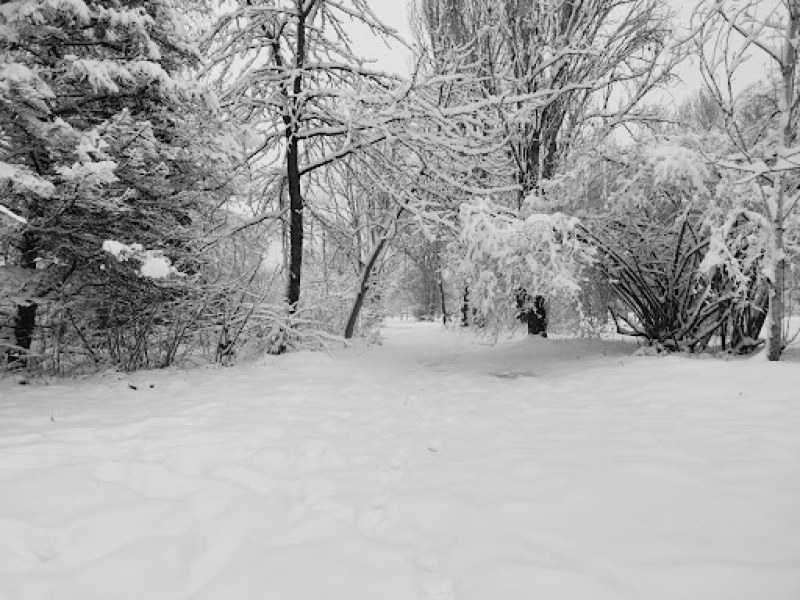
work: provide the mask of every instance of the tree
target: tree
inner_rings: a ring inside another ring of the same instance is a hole
[[[594,158],[597,170],[601,165],[605,173],[602,211],[586,211],[581,227],[583,237],[597,250],[595,267],[605,275],[611,294],[610,309],[619,332],[642,337],[668,350],[700,351],[706,349],[716,335],[723,350],[748,352],[757,346],[759,323],[756,318],[751,326],[745,315],[757,314],[763,282],[758,275],[761,264],[760,247],[751,237],[759,231],[745,215],[738,222],[717,224],[719,208],[729,202],[719,174],[707,164],[700,152],[706,141],[676,136],[657,136],[623,151],[609,152]],[[727,244],[736,251],[722,263],[717,252],[718,242]]]
[[[480,98],[457,94],[464,102],[443,102],[444,96],[463,87],[475,86],[472,73],[420,73],[410,82],[371,70],[352,51],[342,20],[353,18],[385,36],[391,32],[376,20],[363,0],[346,3],[327,1],[242,2],[219,20],[207,42],[211,55],[208,73],[218,84],[223,106],[240,124],[250,123],[251,134],[249,160],[260,171],[263,194],[279,206],[285,199],[288,210],[288,271],[286,301],[290,316],[298,310],[302,284],[303,244],[307,232],[304,217],[309,208],[318,213],[338,185],[346,185],[353,174],[338,165],[367,156],[399,156],[409,172],[400,175],[400,166],[372,158],[359,164],[360,174],[387,197],[386,214],[375,221],[385,232],[404,210],[419,225],[442,219],[438,206],[448,205],[452,216],[458,212],[453,193],[442,194],[445,188],[457,194],[488,194],[499,189],[495,180],[485,176],[503,150],[504,130],[497,116],[499,107],[529,98],[496,96]],[[373,245],[378,254],[362,256],[359,290],[349,321],[353,322],[367,291],[370,272],[387,241]],[[404,187],[386,182],[411,182]]]
[[[413,193],[414,184],[413,168],[404,169],[397,148],[386,142],[375,146],[364,156],[354,156],[347,164],[347,171],[341,174],[349,191],[350,242],[355,266],[358,274],[356,293],[350,309],[344,329],[344,339],[353,338],[364,303],[371,288],[374,273],[400,227],[403,215],[414,202]]]
[[[314,206],[306,208],[310,215],[307,256],[312,264],[306,274],[303,295],[316,298],[315,304],[305,303],[323,323],[323,327],[348,339],[353,337],[359,324],[363,333],[371,329],[381,311],[381,291],[384,260],[402,223],[407,204],[413,200],[408,183],[413,177],[410,171],[404,171],[395,145],[383,141],[370,148],[343,158],[326,170],[324,181],[314,180],[316,199]],[[371,308],[366,319],[360,319],[365,304]]]
[[[614,126],[632,115],[646,94],[666,81],[680,54],[669,51],[670,27],[666,10],[655,0],[551,0],[540,2],[473,0],[421,0],[417,7],[423,36],[436,61],[441,62],[454,53],[463,53],[462,68],[473,69],[478,86],[476,92],[491,95],[510,95],[541,94],[543,101],[510,105],[511,111],[501,115],[506,129],[508,155],[513,162],[518,192],[518,204],[545,179],[554,175],[559,158],[565,156],[574,138],[589,118]]]
[[[181,77],[198,58],[173,2],[158,0],[131,1],[122,9],[117,2],[55,2],[37,1],[4,3],[0,8],[0,61],[0,183],[4,192],[2,207],[18,217],[9,263],[30,273],[23,295],[15,295],[13,356],[29,353],[39,311],[45,299],[58,299],[59,310],[77,309],[76,298],[100,310],[91,328],[109,323],[100,313],[112,311],[111,295],[120,298],[174,297],[175,290],[156,292],[157,285],[142,279],[138,270],[109,260],[102,248],[104,241],[119,239],[162,250],[172,261],[198,264],[190,243],[195,234],[190,226],[203,212],[204,186],[215,181],[218,170],[203,171],[209,164],[201,152],[218,148],[191,146],[192,131],[200,135],[200,124],[213,127],[212,114],[206,110],[200,89]],[[96,352],[79,323],[72,322],[90,354]],[[145,296],[127,293],[136,288]]]
[[[578,235],[578,220],[564,214],[539,212],[532,196],[523,207],[522,214],[486,201],[482,204],[463,205],[460,217],[462,228],[459,240],[450,247],[455,270],[467,284],[470,305],[481,317],[484,329],[496,335],[514,324],[519,315],[518,296],[520,289],[543,291],[525,302],[525,309],[537,309],[536,296],[551,295],[576,295],[580,289],[579,275],[581,264],[588,260],[588,248]]]
[[[784,238],[787,222],[798,201],[798,184],[800,173],[800,150],[797,146],[798,116],[797,72],[798,58],[797,36],[800,32],[800,2],[796,0],[778,0],[766,2],[753,0],[740,2],[716,1],[699,3],[694,13],[694,34],[706,86],[728,118],[728,133],[738,152],[718,163],[743,174],[746,184],[755,183],[770,225],[767,271],[770,280],[767,347],[767,357],[773,361],[779,360],[786,343],[784,333],[786,254]],[[771,68],[774,75],[777,109],[769,124],[768,135],[759,143],[753,143],[742,133],[741,124],[734,116],[738,111],[736,82],[741,66],[748,59],[765,61]]]
[[[558,176],[558,167],[571,168],[567,157],[576,141],[586,134],[596,141],[627,121],[653,118],[641,105],[645,95],[669,79],[672,67],[683,57],[681,47],[670,43],[671,26],[666,8],[656,0],[549,1],[525,3],[514,0],[421,0],[417,5],[418,36],[432,57],[432,71],[468,73],[468,84],[445,96],[445,100],[456,104],[479,103],[486,98],[512,99],[480,113],[478,129],[501,132],[492,142],[501,149],[485,172],[499,189],[505,186],[511,190],[494,194],[490,203],[481,198],[469,199],[474,208],[460,214],[461,226],[470,228],[480,221],[475,213],[486,209],[485,235],[504,230],[509,236],[491,235],[501,255],[517,253],[528,260],[541,258],[545,263],[530,266],[530,272],[474,252],[482,242],[454,244],[467,256],[453,255],[473,309],[488,313],[480,322],[499,327],[499,318],[514,323],[519,312],[515,302],[517,292],[524,289],[522,315],[537,315],[546,298],[576,293],[577,272],[565,277],[568,259],[557,265],[549,259],[549,252],[561,235],[574,235],[556,215],[556,238],[546,235],[547,214],[537,224],[526,201],[533,194],[546,195],[547,181]],[[474,259],[492,272],[493,278],[489,284],[474,264]],[[519,241],[543,244],[541,249],[531,250]],[[534,320],[535,330],[547,320]]]
[[[378,126],[374,109],[384,107],[394,84],[393,78],[370,68],[354,52],[344,24],[346,20],[355,20],[380,35],[391,35],[391,31],[376,19],[365,0],[354,0],[348,4],[324,0],[280,0],[276,1],[242,0],[216,22],[208,43],[210,55],[208,75],[218,82],[223,107],[237,122],[253,127],[249,160],[258,164],[264,191],[278,202],[285,191],[288,197],[289,228],[288,273],[285,298],[290,315],[297,311],[301,290],[304,234],[304,212],[313,188],[308,182],[313,174],[360,150],[386,138]]]

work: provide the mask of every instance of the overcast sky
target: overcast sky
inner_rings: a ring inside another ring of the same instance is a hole
[[[409,73],[411,56],[410,52],[400,44],[395,43],[388,47],[385,42],[366,32],[358,38],[359,46],[364,57],[370,59],[377,59],[380,69],[405,75]],[[372,9],[383,23],[397,30],[400,35],[411,43],[411,34],[408,22],[409,0],[368,0]]]

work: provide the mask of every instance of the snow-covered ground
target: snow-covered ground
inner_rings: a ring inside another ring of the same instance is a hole
[[[239,367],[104,376],[85,381],[23,386],[0,381],[0,599],[436,600],[795,600],[800,597],[800,364],[771,364],[759,359],[728,361],[630,356],[632,348],[620,342],[513,339],[491,347],[464,334],[448,334],[436,323],[390,323],[383,346],[273,357]]]

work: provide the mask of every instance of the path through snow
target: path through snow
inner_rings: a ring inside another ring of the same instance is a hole
[[[140,373],[40,386],[19,386],[0,380],[0,599],[393,600],[659,600],[796,600],[800,595],[800,371],[798,364],[631,357],[629,346],[602,342],[517,339],[491,346],[433,324],[392,323],[384,345],[325,354],[299,353],[232,368]]]

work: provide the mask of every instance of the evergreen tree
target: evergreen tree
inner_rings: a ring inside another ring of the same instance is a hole
[[[168,0],[146,0],[121,3],[111,0],[87,4],[80,0],[31,0],[0,5],[0,205],[15,221],[4,233],[9,243],[5,269],[15,268],[25,288],[5,290],[14,305],[13,340],[5,340],[12,359],[29,353],[41,308],[47,300],[72,315],[90,305],[94,315],[85,315],[88,331],[102,330],[142,311],[143,306],[173,298],[175,292],[159,288],[126,263],[117,263],[102,251],[104,240],[117,240],[163,250],[173,263],[192,255],[193,224],[203,209],[204,192],[216,170],[203,174],[209,163],[195,142],[204,124],[212,123],[197,85],[188,78],[189,68],[198,61],[198,54],[190,42],[187,21]]]

